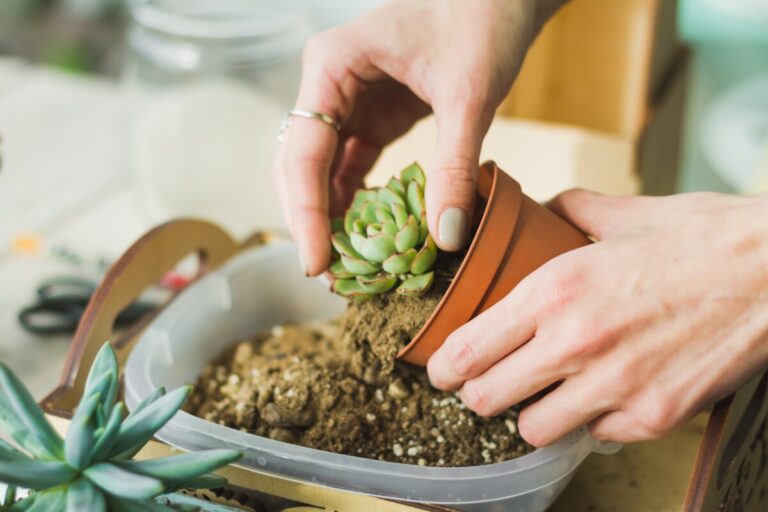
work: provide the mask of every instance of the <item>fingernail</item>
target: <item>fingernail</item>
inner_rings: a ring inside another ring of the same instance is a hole
[[[309,277],[309,274],[307,265],[304,259],[302,254],[299,254],[299,260],[302,271],[305,276]]]
[[[444,210],[440,216],[438,224],[438,236],[440,244],[444,249],[453,250],[457,250],[463,247],[465,241],[467,226],[467,215],[464,209],[453,207]]]

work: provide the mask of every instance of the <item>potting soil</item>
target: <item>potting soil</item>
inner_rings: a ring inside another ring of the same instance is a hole
[[[340,321],[315,324],[277,326],[229,349],[203,371],[186,406],[188,411],[210,421],[281,441],[333,452],[395,462],[434,466],[465,466],[499,462],[520,456],[533,450],[517,433],[518,408],[513,408],[494,418],[479,417],[463,405],[455,393],[436,390],[430,386],[425,370],[394,360],[395,352],[411,339],[440,300],[461,260],[460,254],[442,266],[445,270],[425,297],[407,298],[392,294],[351,305]]]

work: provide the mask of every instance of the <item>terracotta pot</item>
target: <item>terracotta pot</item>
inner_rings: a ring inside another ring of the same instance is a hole
[[[454,279],[438,306],[412,341],[396,355],[409,363],[425,366],[429,358],[453,331],[490,307],[504,297],[526,276],[555,256],[590,243],[587,237],[566,221],[522,193],[519,183],[490,161],[481,166],[478,177],[478,211],[482,213],[476,233],[465,258]]]

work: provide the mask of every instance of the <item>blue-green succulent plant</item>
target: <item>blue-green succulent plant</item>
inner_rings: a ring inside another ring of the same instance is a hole
[[[166,393],[162,387],[149,396],[127,415],[124,405],[116,402],[118,391],[118,363],[112,347],[107,342],[101,349],[90,370],[82,399],[74,414],[65,439],[57,433],[29,392],[11,370],[0,362],[0,428],[18,447],[0,440],[0,480],[9,486],[1,510],[12,512],[25,511],[29,512],[170,511],[175,509],[152,499],[160,494],[186,488],[216,488],[226,484],[226,479],[211,472],[240,458],[242,454],[235,450],[210,450],[150,460],[131,460],[152,437],[182,406],[191,390],[189,386]],[[16,487],[30,490],[28,497],[15,501]]]

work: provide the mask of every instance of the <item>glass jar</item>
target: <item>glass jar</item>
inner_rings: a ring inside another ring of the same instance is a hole
[[[276,134],[282,118],[293,102],[298,89],[301,50],[313,27],[302,0],[130,0],[132,21],[128,37],[129,50],[124,76],[131,103],[131,154],[135,191],[143,207],[155,222],[182,215],[214,220],[240,237],[258,228],[283,228],[281,212],[271,181],[271,166],[277,149]]]

